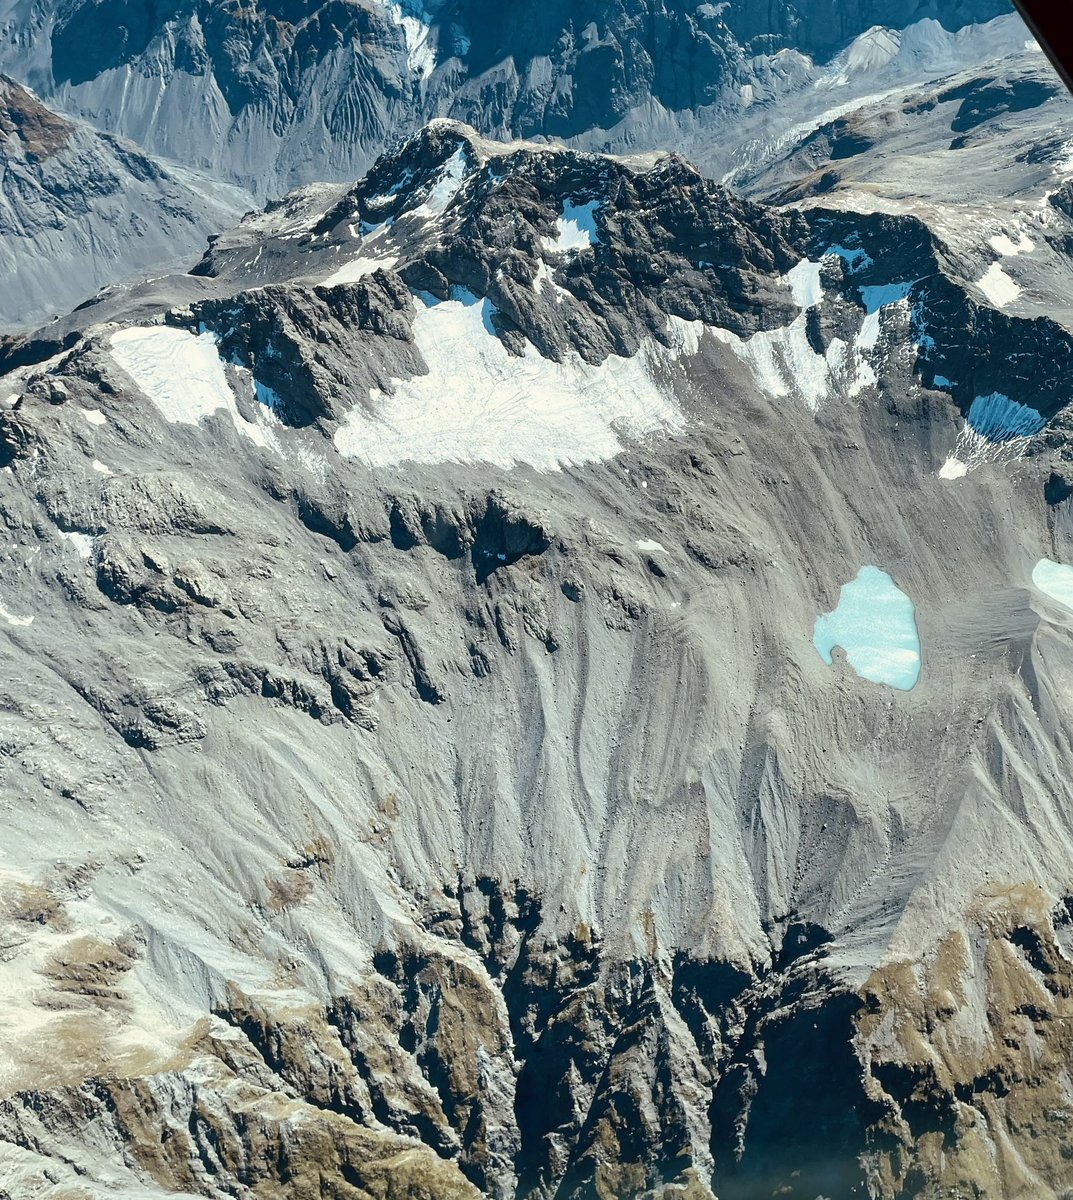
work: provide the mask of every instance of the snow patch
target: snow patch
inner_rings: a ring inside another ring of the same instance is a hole
[[[391,269],[397,263],[397,257],[392,256],[384,257],[358,257],[346,263],[322,281],[320,286],[327,287],[332,287],[342,284],[356,282],[380,268]]]
[[[593,201],[578,205],[567,199],[564,203],[560,216],[556,220],[557,238],[543,238],[542,243],[549,252],[556,253],[578,252],[600,244],[595,218],[595,214],[600,205],[600,201]]]
[[[395,3],[390,0],[379,0],[380,5],[386,12],[392,22],[402,31],[407,49],[407,63],[412,73],[425,80],[436,67],[435,49],[430,41],[432,17],[419,2],[404,0]]]
[[[874,261],[862,247],[848,247],[838,244],[828,247],[823,257],[835,256],[843,259],[852,274],[868,267],[874,265]]]
[[[412,215],[426,218],[438,216],[446,210],[460,190],[468,167],[464,146],[460,145],[445,163],[439,178],[432,187],[423,203],[414,210]]]
[[[76,531],[67,531],[59,530],[59,534],[61,538],[70,543],[81,558],[88,559],[92,557],[94,548],[94,538],[84,533]]]
[[[1006,257],[1016,256],[1020,254],[1032,252],[1035,247],[1031,238],[1021,229],[1018,233],[1018,241],[1014,242],[1008,235],[1002,234],[991,237],[988,242],[996,252]]]
[[[0,601],[0,618],[6,621],[8,625],[15,627],[26,627],[32,624],[34,620],[34,616],[24,617],[20,617],[15,615],[8,611],[4,605]]]
[[[98,460],[93,460],[92,465],[92,469],[97,472],[106,476],[111,476],[115,473],[103,463]]]
[[[112,357],[151,401],[169,423],[199,425],[202,419],[222,409],[229,414],[237,430],[257,445],[268,446],[269,441],[260,425],[245,420],[239,412],[219,354],[215,335],[204,330],[196,335],[179,328],[155,326],[127,328],[113,333],[110,343]]]
[[[749,366],[760,390],[770,398],[799,397],[813,413],[828,399],[842,389],[852,397],[876,382],[875,374],[860,352],[861,337],[853,348],[841,339],[833,338],[823,355],[815,352],[807,334],[807,312],[802,312],[790,325],[779,329],[760,331],[745,340],[723,329],[712,329],[713,336],[730,346],[738,357]]]
[[[991,265],[981,278],[976,281],[976,286],[995,308],[1004,308],[1017,300],[1022,290],[1006,273],[998,262]]]
[[[648,338],[634,357],[610,356],[596,367],[572,353],[561,363],[543,358],[531,344],[522,357],[510,355],[491,329],[491,303],[457,288],[446,302],[421,297],[412,326],[415,344],[430,369],[427,374],[395,382],[392,395],[374,389],[367,404],[357,403],[333,437],[338,452],[378,468],[402,463],[485,462],[508,468],[524,462],[543,472],[611,458],[622,450],[625,440],[684,428],[685,419],[661,377],[697,350],[703,325],[672,319],[669,331],[675,345],[669,349]]]
[[[668,553],[665,547],[657,541],[645,539],[636,540],[636,547],[643,552],[650,553]]]
[[[107,421],[105,414],[98,409],[80,408],[78,410],[81,416],[90,424],[96,426],[104,425]]]
[[[882,285],[859,287],[862,302],[868,314],[878,313],[880,309],[907,299],[916,281],[901,281]]]
[[[824,296],[820,278],[821,263],[804,259],[788,272],[783,278],[783,282],[790,287],[794,301],[801,309],[807,309],[819,304]]]
[[[845,650],[849,664],[861,678],[905,691],[912,689],[919,680],[921,657],[913,603],[895,584],[890,575],[875,566],[868,565],[861,568],[856,578],[842,586],[838,605],[833,612],[819,616],[815,622],[813,642],[825,663],[832,665],[834,646],[840,646]]]

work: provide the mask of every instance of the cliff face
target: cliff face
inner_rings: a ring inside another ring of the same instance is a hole
[[[1070,634],[1061,564],[1073,559],[1067,401],[1072,338],[1065,323],[987,297],[966,242],[945,239],[936,214],[852,211],[845,188],[778,208],[731,195],[673,156],[617,158],[492,141],[440,120],[381,160],[360,183],[307,187],[216,239],[194,271],[114,292],[0,351],[2,569],[0,573],[0,761],[4,857],[0,888],[0,1187],[13,1197],[188,1196],[800,1197],[1061,1196],[1067,1184]],[[1039,157],[1034,187],[1051,195],[1031,229],[998,210],[988,231],[1059,270],[1071,232],[1057,158]],[[858,588],[880,577],[881,596],[850,613]],[[819,616],[842,632],[826,662]]]

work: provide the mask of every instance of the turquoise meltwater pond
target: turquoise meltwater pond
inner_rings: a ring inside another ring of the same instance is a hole
[[[813,643],[826,663],[833,664],[833,647],[842,646],[852,669],[862,678],[901,690],[910,690],[918,682],[921,666],[920,644],[912,600],[894,584],[890,575],[875,566],[869,565],[861,568],[856,578],[842,587],[837,609],[816,619]]]

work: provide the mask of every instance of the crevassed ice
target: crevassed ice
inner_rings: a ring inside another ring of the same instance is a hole
[[[833,664],[833,648],[840,645],[845,651],[850,665],[861,678],[902,690],[911,690],[919,679],[921,663],[920,645],[913,604],[909,597],[896,586],[890,575],[872,564],[861,568],[856,578],[841,588],[839,603],[833,612],[819,616],[815,622],[813,642],[824,661]]]
[[[591,201],[580,205],[568,200],[564,202],[560,216],[556,219],[557,235],[556,239],[542,238],[545,248],[554,253],[576,252],[599,244],[599,237],[594,214],[600,206],[600,201]]]
[[[457,288],[447,302],[419,297],[412,329],[415,344],[430,369],[427,374],[396,382],[392,395],[373,390],[368,404],[357,402],[333,437],[338,451],[377,468],[401,463],[486,462],[507,468],[523,462],[543,471],[608,459],[622,450],[624,439],[683,428],[686,420],[667,386],[656,378],[678,367],[678,360],[697,351],[702,326],[673,319],[669,328],[676,345],[670,350],[648,338],[633,357],[610,356],[595,367],[573,353],[559,363],[544,358],[529,344],[523,356],[511,356],[492,330],[490,302]]]
[[[1025,437],[1031,437],[1044,428],[1046,421],[1038,411],[1029,406],[1018,403],[1002,393],[996,392],[974,398],[968,413],[968,422],[976,432],[992,441],[996,442]]]
[[[1014,401],[1004,394],[997,392],[975,398],[970,406],[965,424],[960,431],[953,450],[939,470],[940,478],[951,480],[963,477],[971,470],[984,463],[1001,464],[1019,457],[1028,445],[1029,439],[1045,427],[1047,421],[1037,410]]]
[[[217,348],[217,339],[212,333],[203,331],[196,335],[184,329],[161,326],[127,328],[113,333],[110,342],[110,352],[115,361],[153,403],[168,422],[196,425],[205,417],[222,409],[227,412],[238,430],[256,444],[266,446],[270,441],[261,427],[244,419],[239,412]]]
[[[1033,585],[1049,597],[1068,609],[1073,610],[1073,567],[1044,558],[1039,560],[1034,567],[1031,578]]]

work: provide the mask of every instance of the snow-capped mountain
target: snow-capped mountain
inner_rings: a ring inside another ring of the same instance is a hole
[[[0,569],[0,914],[0,1195],[23,1196],[807,1197],[1062,1196],[1068,1177],[1071,999],[1073,593],[1069,395],[1073,338],[1067,323],[989,296],[964,248],[945,236],[957,207],[854,211],[848,174],[824,197],[766,163],[777,205],[734,195],[672,153],[615,157],[483,137],[452,121],[434,121],[354,182],[305,187],[215,239],[194,271],[115,291],[0,351],[0,510],[7,533]],[[986,236],[1055,264],[1073,229],[1060,155],[1039,155],[1032,184],[1046,221],[995,214]],[[1009,206],[1021,164],[988,179]]]
[[[479,1],[419,4],[358,0],[306,6],[181,3],[162,6],[75,0],[0,0],[0,68],[36,91],[16,104],[46,105],[70,125],[67,154],[27,160],[18,142],[5,148],[6,200],[16,213],[4,252],[18,260],[18,285],[0,310],[0,327],[24,329],[81,301],[98,286],[126,282],[148,270],[189,263],[208,232],[228,226],[239,213],[302,184],[359,178],[379,154],[435,116],[459,117],[489,136],[549,139],[592,150],[657,151],[674,146],[715,178],[742,166],[742,147],[765,160],[790,131],[836,118],[869,97],[932,82],[1022,50],[1028,31],[1003,0],[975,0],[957,5],[840,3],[828,13],[813,3],[743,4],[561,3],[523,11]]]
[[[55,314],[62,314],[106,285],[125,283],[151,269],[185,267],[197,256],[207,236],[237,219],[251,204],[248,197],[232,186],[217,184],[183,168],[159,162],[125,141],[56,115],[12,79],[0,77],[0,328],[26,329]]]

